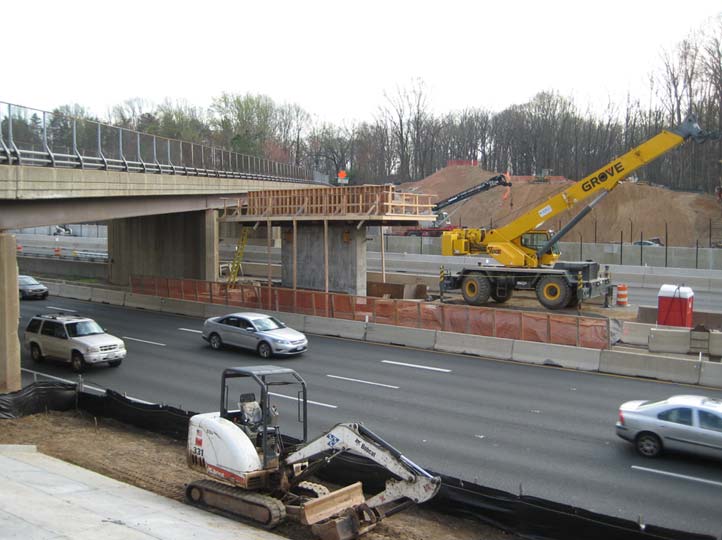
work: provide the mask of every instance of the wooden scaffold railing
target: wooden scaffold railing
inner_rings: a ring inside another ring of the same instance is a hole
[[[392,184],[343,187],[332,187],[297,189],[283,189],[249,192],[245,200],[237,202],[237,206],[225,208],[221,218],[232,221],[234,218],[263,220],[283,218],[287,219],[318,218],[349,218],[367,219],[377,217],[412,219],[419,217],[428,219],[433,217],[431,195],[398,192]]]

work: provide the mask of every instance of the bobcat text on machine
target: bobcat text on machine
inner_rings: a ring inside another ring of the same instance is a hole
[[[310,442],[307,438],[307,391],[305,381],[292,369],[267,365],[226,368],[222,373],[220,411],[195,415],[190,419],[187,446],[188,466],[218,480],[194,481],[186,486],[186,500],[192,504],[258,523],[270,529],[288,517],[311,527],[312,532],[324,540],[345,540],[355,538],[371,529],[384,517],[397,512],[412,504],[425,502],[437,494],[441,484],[440,478],[432,476],[382,439],[358,423],[340,423]],[[306,480],[343,451],[367,458],[386,469],[393,477],[386,481],[385,490],[366,500],[360,481],[330,493],[325,486]],[[271,402],[271,395],[298,400],[297,421],[302,434],[291,442],[288,436],[282,436],[278,423],[278,410]],[[229,384],[260,387],[259,401],[253,392],[241,393],[236,408],[229,408]],[[296,390],[292,395],[280,394],[281,390]]]
[[[560,255],[556,243],[573,227],[623,179],[637,169],[675,148],[691,138],[699,143],[719,135],[702,132],[695,118],[691,115],[675,129],[662,132],[636,147],[502,227],[494,229],[456,229],[442,234],[442,255],[487,255],[496,260],[497,264],[480,263],[476,268],[465,268],[454,276],[444,273],[441,285],[443,291],[460,290],[467,304],[483,305],[491,298],[499,303],[507,302],[514,290],[525,289],[535,290],[539,302],[548,309],[560,309],[577,305],[581,300],[609,294],[611,286],[609,276],[600,272],[599,263],[591,261],[559,261]],[[554,234],[547,230],[538,229],[543,223],[593,195],[591,202],[566,225]]]

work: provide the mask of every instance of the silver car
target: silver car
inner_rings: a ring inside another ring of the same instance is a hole
[[[623,403],[619,409],[619,417],[615,427],[618,436],[634,444],[638,453],[645,457],[656,457],[664,450],[671,450],[695,453],[710,457],[722,458],[722,400],[696,395],[677,395],[661,401],[648,401],[640,400]]]
[[[246,312],[240,312],[218,317],[213,317],[206,320],[203,327],[202,336],[210,344],[211,348],[217,350],[227,345],[254,350],[263,358],[269,358],[273,355],[296,355],[305,352],[308,347],[308,341],[304,334],[288,327],[273,316],[258,313]]]
[[[38,298],[45,299],[48,297],[49,291],[47,287],[39,282],[31,276],[19,275],[18,278],[18,285],[20,298],[24,299],[33,298]]]

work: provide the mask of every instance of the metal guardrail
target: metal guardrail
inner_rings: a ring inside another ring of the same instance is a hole
[[[233,152],[220,148],[148,134],[81,118],[24,107],[0,101],[0,164],[24,165],[176,175],[267,180],[287,182],[317,183],[313,178],[313,171],[294,165]]]

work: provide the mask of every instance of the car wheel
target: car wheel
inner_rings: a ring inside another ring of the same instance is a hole
[[[81,373],[86,369],[86,364],[81,354],[77,352],[73,352],[71,359],[71,364],[72,368],[75,373]]]
[[[636,437],[635,444],[636,449],[639,454],[644,457],[653,458],[661,454],[662,450],[662,444],[660,438],[656,435],[652,433],[641,433]]]
[[[47,292],[43,294],[42,297],[43,300],[47,299],[49,294],[48,292]]]
[[[268,343],[264,341],[259,344],[258,349],[258,353],[261,358],[267,359],[271,357],[272,351],[271,347]]]
[[[43,357],[42,353],[39,346],[35,343],[32,343],[30,348],[31,356],[32,360],[36,362],[42,362],[44,358]]]
[[[113,360],[115,361],[110,361],[108,362],[109,366],[114,368],[120,366],[122,362],[122,360]]]
[[[218,334],[214,333],[212,333],[209,337],[209,341],[210,347],[214,350],[219,350],[223,347],[223,343],[221,338]]]

